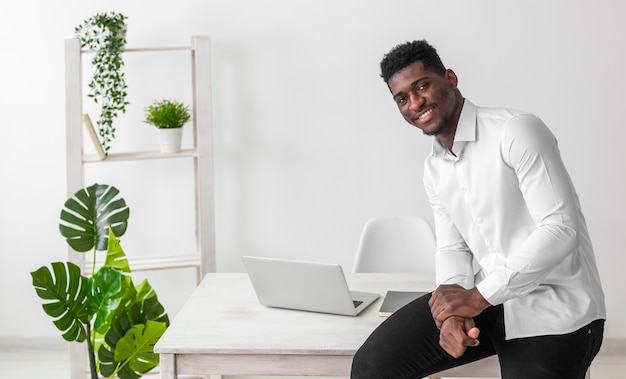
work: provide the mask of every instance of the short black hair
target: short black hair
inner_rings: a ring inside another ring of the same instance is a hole
[[[394,74],[417,61],[421,61],[425,69],[434,71],[442,75],[445,73],[446,69],[441,60],[435,48],[429,44],[426,40],[417,40],[395,46],[390,52],[385,55],[380,63],[381,71],[381,76],[386,83]]]

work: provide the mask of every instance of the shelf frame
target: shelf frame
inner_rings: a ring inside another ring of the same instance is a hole
[[[83,100],[82,65],[83,55],[96,52],[92,50],[82,50],[80,40],[76,38],[65,39],[65,91],[66,153],[66,182],[68,198],[73,196],[75,192],[84,187],[85,165],[104,164],[111,162],[127,162],[131,161],[188,158],[192,160],[194,169],[195,232],[196,252],[168,256],[128,257],[131,268],[135,271],[145,271],[190,268],[195,268],[197,284],[207,273],[216,271],[216,259],[215,242],[213,146],[211,56],[209,36],[192,36],[191,46],[171,47],[129,48],[123,52],[136,53],[189,50],[192,72],[193,147],[176,153],[163,153],[156,151],[148,151],[113,153],[101,160],[96,154],[84,154]],[[84,344],[70,343],[70,379],[84,379],[87,371],[87,350]],[[87,274],[91,273],[92,262],[86,261],[86,254],[76,252],[68,248],[68,260],[78,265]]]

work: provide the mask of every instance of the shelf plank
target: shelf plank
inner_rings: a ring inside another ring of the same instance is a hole
[[[171,256],[136,257],[135,258],[127,257],[132,272],[160,270],[182,268],[194,268],[199,269],[201,262],[200,253],[196,253],[194,254],[183,254]],[[89,259],[86,259],[84,264],[83,271],[84,274],[90,275],[93,261]],[[97,269],[104,264],[104,260],[97,260],[96,264]]]
[[[153,52],[176,51],[191,51],[194,49],[190,46],[171,46],[169,47],[155,47],[133,48],[125,48],[121,51],[126,52]],[[83,54],[94,54],[98,52],[97,50],[89,49],[84,49],[79,51]]]
[[[82,161],[85,163],[108,162],[120,161],[139,160],[169,159],[173,158],[196,157],[197,155],[196,149],[191,148],[189,149],[184,149],[176,153],[163,153],[159,151],[134,152],[116,153],[110,153],[105,159],[101,159],[95,154],[87,154],[82,156]]]

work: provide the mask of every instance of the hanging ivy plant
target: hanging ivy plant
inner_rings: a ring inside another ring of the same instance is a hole
[[[127,87],[122,69],[124,65],[122,55],[126,42],[126,16],[115,12],[97,13],[74,28],[75,32],[80,41],[83,48],[94,50],[95,54],[91,62],[94,70],[91,80],[88,85],[90,92],[87,96],[93,99],[95,103],[100,105],[101,109],[97,124],[101,144],[107,156],[112,141],[115,137],[115,128],[112,121],[121,113],[125,113],[128,104],[126,91]]]

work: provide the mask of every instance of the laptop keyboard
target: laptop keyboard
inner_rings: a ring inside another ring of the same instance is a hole
[[[356,308],[363,303],[363,301],[355,300],[353,300],[354,307]]]

